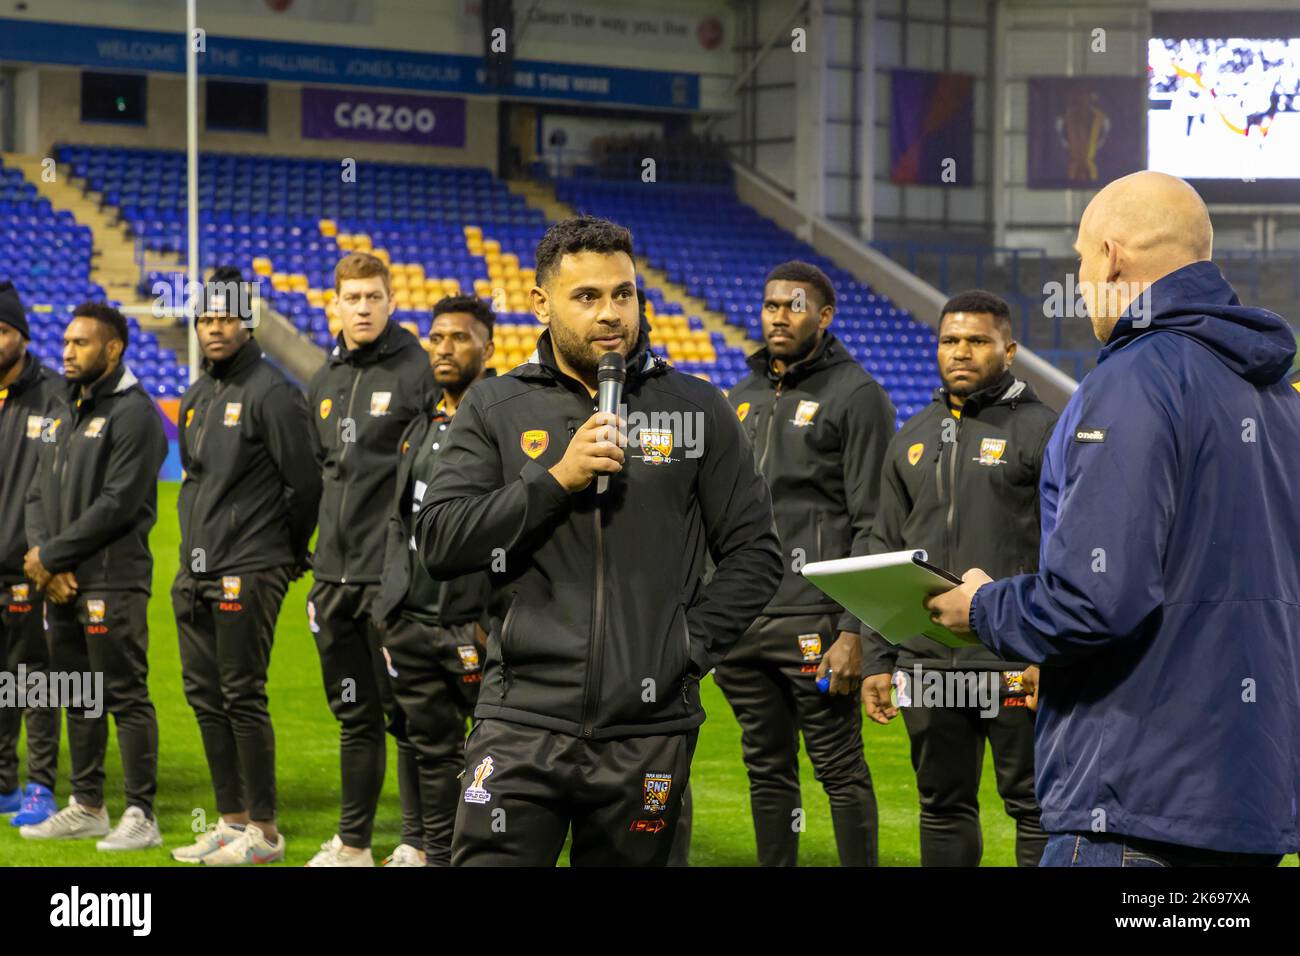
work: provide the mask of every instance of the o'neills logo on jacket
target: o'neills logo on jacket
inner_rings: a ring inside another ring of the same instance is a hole
[[[1108,429],[1104,428],[1078,428],[1075,433],[1073,441],[1083,443],[1099,443],[1105,441]]]

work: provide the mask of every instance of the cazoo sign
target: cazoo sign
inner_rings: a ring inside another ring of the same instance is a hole
[[[305,87],[302,91],[302,137],[318,139],[340,139],[450,147],[464,147],[466,138],[466,102],[463,98],[440,97]]]

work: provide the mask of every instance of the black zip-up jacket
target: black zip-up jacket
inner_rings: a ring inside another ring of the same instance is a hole
[[[36,470],[42,440],[53,440],[53,420],[66,416],[63,402],[64,378],[41,363],[32,352],[27,352],[23,369],[7,389],[0,389],[0,469],[0,584],[11,584],[26,581],[22,568],[27,546],[25,523],[26,496]]]
[[[436,582],[429,575],[415,545],[415,517],[425,498],[436,467],[448,443],[448,431],[454,417],[446,413],[440,398],[428,411],[412,420],[400,442],[395,501],[388,520],[383,582],[379,599],[374,604],[372,615],[377,623],[390,622],[402,614],[435,626],[450,627],[477,620],[488,630],[486,614],[491,585],[489,572],[480,571]],[[494,376],[496,371],[488,369],[485,376]]]
[[[427,354],[416,337],[391,320],[375,342],[354,351],[346,349],[341,333],[325,365],[318,370],[310,383],[308,403],[315,426],[316,454],[323,480],[313,573],[316,580],[337,583],[371,584],[381,581],[388,514],[392,506],[400,438],[413,417],[424,414],[435,385]]]
[[[768,493],[738,422],[721,392],[702,380],[680,373],[647,351],[644,333],[630,356],[624,396],[629,435],[624,466],[599,496],[596,482],[570,496],[547,470],[561,460],[568,442],[596,408],[585,386],[558,371],[547,330],[529,362],[470,389],[449,430],[450,440],[415,524],[422,557],[435,579],[489,567],[505,616],[490,634],[476,717],[495,717],[593,739],[681,732],[704,721],[697,681],[718,663],[770,599],[781,578],[781,557]],[[705,586],[706,556],[717,565]]]
[[[185,395],[180,406],[179,451],[185,474],[178,501],[181,535],[180,562],[196,579],[285,566],[304,567],[320,500],[321,478],[314,456],[309,413],[301,392],[277,369],[264,359],[259,343],[251,339],[226,361],[208,363],[204,373]]]
[[[732,389],[728,397],[753,445],[759,468],[771,490],[777,529],[784,552],[785,568],[781,586],[764,612],[768,615],[839,614],[841,631],[858,632],[861,624],[796,570],[807,563],[865,553],[877,506],[881,468],[889,441],[895,433],[896,412],[885,390],[867,373],[834,335],[826,332],[814,352],[779,375],[771,370],[770,353],[765,346],[747,358],[752,372]]]
[[[891,442],[883,471],[880,505],[870,537],[869,554],[924,548],[931,562],[958,575],[978,566],[995,579],[1037,571],[1040,539],[1039,480],[1044,450],[1058,415],[1039,400],[1031,387],[1008,372],[996,383],[966,398],[958,419],[950,409],[946,390],[937,389],[932,403],[904,424]],[[982,645],[951,649],[920,635],[894,647],[872,632],[865,633],[864,676],[910,668],[918,661],[927,669],[1020,670],[1026,663],[1003,660]]]
[[[42,444],[36,476],[29,487],[26,512],[28,544],[40,548],[41,564],[52,573],[73,571],[81,592],[97,589],[150,591],[153,560],[147,537],[156,519],[157,478],[168,449],[160,413],[126,365],[122,365],[94,385],[86,398],[80,398],[80,384],[69,385],[65,401],[69,411],[53,425],[55,441]]]

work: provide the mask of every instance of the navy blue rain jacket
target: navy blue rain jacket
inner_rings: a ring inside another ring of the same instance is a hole
[[[1300,782],[1300,394],[1285,381],[1297,344],[1285,321],[1272,312],[1244,306],[1213,263],[1198,261],[1152,284],[1149,325],[1122,317],[1092,371],[1069,401],[1046,448],[1042,471],[1040,571],[980,587],[970,617],[979,638],[1001,656],[1043,664],[1036,729],[1037,796],[1047,832],[1109,832],[1222,851],[1288,853],[1298,851],[1297,792]]]

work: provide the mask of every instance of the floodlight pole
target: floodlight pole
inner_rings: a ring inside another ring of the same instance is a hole
[[[197,53],[195,48],[196,22],[196,0],[186,0],[187,18],[187,31],[185,39],[186,58],[187,177],[188,279],[185,300],[187,304],[191,302],[201,280],[199,256],[198,162]],[[193,314],[186,308],[189,378],[191,384],[196,381],[200,373],[199,349]]]

